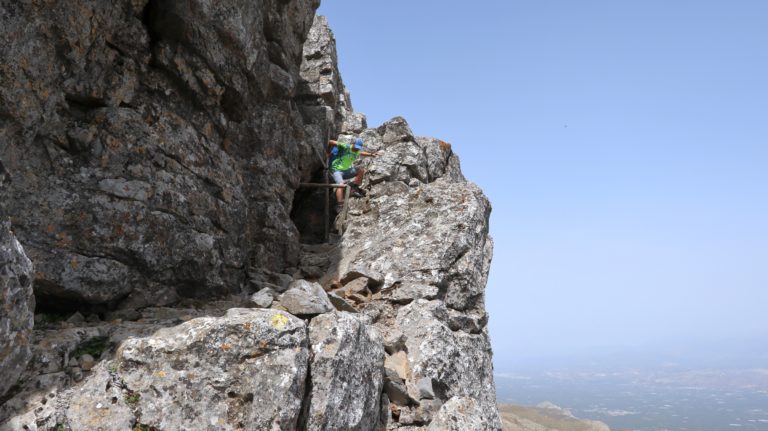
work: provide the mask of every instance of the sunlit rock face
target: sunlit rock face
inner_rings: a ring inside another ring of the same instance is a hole
[[[151,429],[159,430],[202,429],[497,430],[501,427],[496,407],[484,293],[492,252],[488,222],[491,206],[481,190],[462,176],[459,160],[448,142],[414,135],[406,120],[398,117],[369,129],[363,114],[355,113],[338,69],[335,41],[326,19],[314,16],[318,1],[166,0],[21,2],[6,6],[0,17],[4,29],[0,85],[0,212],[12,216],[16,233],[36,267],[16,257],[13,274],[29,274],[30,283],[11,277],[11,290],[29,296],[32,278],[40,305],[32,333],[29,306],[11,306],[29,336],[29,348],[15,341],[8,345],[24,354],[10,366],[21,369],[21,383],[0,397],[0,430]],[[325,192],[300,187],[300,182],[324,182],[326,140],[361,136],[367,152],[380,152],[379,157],[360,159],[366,196],[351,198],[328,245],[317,234],[336,214],[323,215]]]

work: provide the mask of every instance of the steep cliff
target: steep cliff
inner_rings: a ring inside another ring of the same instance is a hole
[[[493,248],[488,232],[489,203],[479,188],[465,180],[450,145],[437,139],[414,136],[404,118],[396,118],[377,128],[368,128],[364,115],[354,112],[337,67],[335,41],[324,17],[313,17],[318,2],[291,0],[253,2],[132,0],[109,2],[78,0],[32,1],[3,5],[3,65],[0,71],[1,215],[10,217],[17,235],[35,265],[34,290],[38,303],[32,342],[12,362],[2,357],[3,370],[26,366],[16,386],[0,394],[0,430],[17,430],[378,429],[499,430],[483,294]],[[381,157],[361,161],[368,196],[350,200],[349,210],[329,244],[321,243],[324,219],[325,192],[300,187],[306,181],[324,182],[325,144],[339,133],[363,137],[368,151],[383,151]],[[24,321],[35,305],[18,303],[12,322]]]

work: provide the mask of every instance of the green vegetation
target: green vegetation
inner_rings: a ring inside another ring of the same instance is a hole
[[[155,428],[147,425],[142,424],[138,424],[131,430],[134,431],[159,431]]]
[[[49,328],[54,327],[58,327],[60,323],[66,320],[67,316],[63,314],[47,313],[39,313],[36,317],[35,326],[41,329]]]
[[[139,395],[141,394],[131,391],[125,394],[125,402],[130,405],[133,406],[137,404],[140,400],[141,396]]]
[[[104,351],[112,347],[114,343],[110,343],[108,337],[102,336],[96,336],[98,337],[93,337],[81,343],[73,353],[73,357],[78,357],[84,354],[88,354],[92,356],[97,360]]]

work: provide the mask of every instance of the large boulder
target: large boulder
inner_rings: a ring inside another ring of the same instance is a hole
[[[95,374],[74,391],[67,413],[72,429],[124,430],[123,425],[133,419],[132,426],[166,430],[185,429],[215,430],[266,429],[293,430],[297,425],[303,400],[309,359],[309,346],[306,326],[303,321],[284,312],[273,310],[231,309],[222,318],[198,318],[172,328],[162,329],[150,337],[128,339],[119,348],[111,367],[102,364]]]
[[[27,258],[21,245],[10,230],[10,223],[6,221],[0,221],[0,373],[3,377],[0,381],[0,398],[15,384],[31,357],[31,344],[34,319],[35,300],[33,294],[33,269],[32,262]]]
[[[307,410],[304,418],[306,430],[374,430],[378,424],[383,377],[384,348],[381,336],[358,315],[344,312],[337,312],[320,315],[312,320],[309,327],[313,356],[310,366],[311,390],[309,396]]]

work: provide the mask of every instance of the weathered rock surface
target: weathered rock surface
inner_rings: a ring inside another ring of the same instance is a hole
[[[318,0],[122,1],[67,0],[19,2],[3,7],[0,79],[0,213],[13,216],[21,239],[36,266],[35,290],[45,311],[66,310],[61,318],[38,314],[39,328],[32,333],[32,355],[20,384],[0,407],[0,430],[143,429],[499,429],[483,295],[493,248],[488,232],[489,202],[478,188],[465,180],[450,145],[438,139],[415,136],[405,120],[398,117],[374,129],[367,129],[364,115],[355,113],[338,71],[334,38],[323,17],[312,18]],[[325,142],[340,134],[363,137],[368,151],[384,151],[380,157],[358,161],[366,170],[367,198],[352,199],[343,235],[333,244],[299,244],[299,232],[307,242],[316,242],[323,226],[324,191],[298,187],[301,182],[324,182]],[[230,299],[211,302],[210,297],[226,295]]]
[[[33,269],[32,262],[27,258],[21,245],[10,230],[10,223],[4,220],[0,220],[0,373],[3,377],[0,381],[0,398],[4,395],[9,388],[16,384],[32,355],[31,345],[34,322],[33,317],[35,302],[33,294]]]
[[[126,339],[119,348],[113,360],[100,363],[83,383],[58,395],[57,409],[46,417],[20,415],[1,425],[0,429],[14,429],[13,424],[30,424],[24,419],[49,425],[45,429],[54,429],[55,424],[77,429],[125,430],[138,426],[155,429],[275,429],[290,430],[296,428],[303,400],[309,359],[309,347],[306,326],[303,321],[286,313],[274,310],[235,309],[218,318],[208,317],[195,319],[178,326],[160,330],[150,336]]]
[[[319,284],[302,280],[298,280],[293,282],[288,290],[280,296],[280,305],[289,312],[295,315],[304,316],[316,315],[329,312],[334,309],[333,305],[324,290]]]
[[[12,179],[0,204],[0,213],[12,216],[19,238],[37,267],[36,293],[42,305],[72,308],[86,305],[115,307],[125,300],[133,307],[158,304],[153,293],[169,287],[183,296],[204,297],[236,292],[243,280],[247,262],[279,273],[298,261],[298,233],[289,216],[297,184],[319,168],[325,137],[308,135],[295,98],[302,79],[299,74],[305,38],[309,32],[319,0],[216,1],[188,0],[177,2],[138,0],[102,1],[68,0],[56,2],[7,2],[0,17],[0,59],[0,159],[3,165],[3,180]]]
[[[375,129],[367,129],[362,134],[368,151],[383,151],[381,157],[361,161],[368,172],[365,185],[370,189],[367,198],[352,201],[347,229],[341,239],[340,250],[323,282],[367,277],[379,283],[374,289],[381,298],[359,304],[360,312],[370,318],[385,338],[389,365],[404,357],[408,367],[391,365],[388,369],[385,388],[389,399],[397,411],[388,427],[392,429],[403,426],[427,426],[441,409],[449,416],[456,403],[445,405],[448,400],[456,397],[471,401],[481,413],[469,421],[479,423],[488,429],[500,429],[500,423],[496,409],[490,346],[484,302],[484,289],[490,265],[492,242],[488,234],[489,203],[477,186],[466,181],[460,171],[458,159],[447,143],[434,138],[416,138],[403,118],[396,118]]]
[[[311,387],[305,418],[305,430],[376,430],[379,420],[380,396],[382,391],[384,351],[380,335],[358,315],[341,312],[324,314],[313,319],[309,327],[309,334],[312,346],[313,357],[310,366]]]

